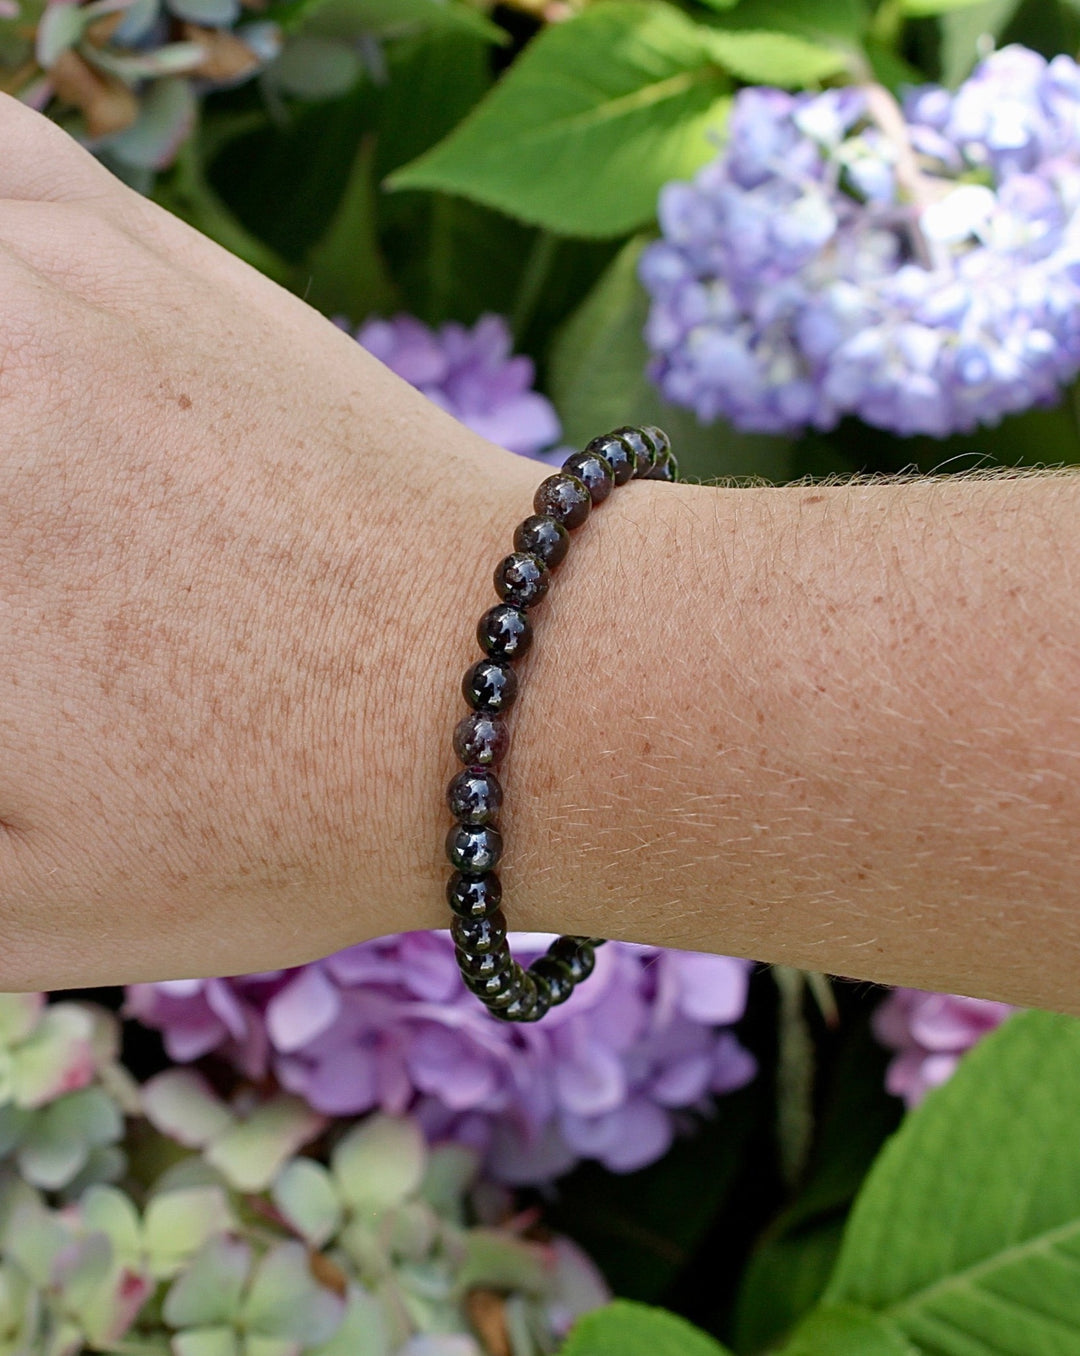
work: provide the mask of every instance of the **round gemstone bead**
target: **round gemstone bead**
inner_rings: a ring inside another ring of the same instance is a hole
[[[576,938],[570,937],[561,937],[550,946],[547,954],[565,965],[574,983],[579,984],[591,974],[595,966],[595,953],[590,945]]]
[[[544,480],[538,488],[534,496],[533,505],[536,514],[553,517],[571,530],[584,523],[590,511],[592,500],[587,486],[576,476],[560,472]]]
[[[512,967],[496,970],[483,978],[463,977],[467,988],[487,1005],[491,1006],[503,1000],[507,1003],[511,1001],[514,993],[515,977]]]
[[[498,764],[504,757],[509,747],[510,735],[506,723],[496,715],[483,712],[473,712],[461,720],[455,728],[453,739],[454,750],[459,759],[468,766],[490,767]]]
[[[659,481],[674,482],[677,478],[676,466],[673,457],[669,454],[658,460],[657,465],[642,479],[649,479]]]
[[[651,439],[640,428],[625,427],[617,430],[618,436],[629,446],[635,457],[634,477],[643,478],[655,467],[657,451]]]
[[[507,1007],[520,996],[525,976],[525,971],[521,965],[511,959],[508,973],[510,982],[506,990],[495,997],[489,997],[484,1000],[489,1008],[494,1012],[498,1013],[500,1009]]]
[[[452,816],[463,823],[477,825],[487,824],[494,818],[501,806],[503,798],[501,785],[493,772],[467,768],[455,776],[448,785],[446,796],[447,806]]]
[[[540,1020],[549,1010],[552,1004],[549,988],[546,980],[539,975],[531,975],[536,991],[536,1001],[531,1011],[519,1020],[527,1022],[535,1022]]]
[[[492,915],[483,918],[465,919],[456,916],[451,923],[451,935],[457,948],[470,955],[485,955],[499,950],[506,938],[506,919],[501,910],[496,910]]]
[[[529,968],[534,977],[543,979],[547,987],[550,1004],[554,1006],[565,1002],[574,990],[575,984],[566,964],[549,955],[545,955],[538,958]]]
[[[447,902],[452,912],[459,917],[469,920],[488,917],[499,908],[502,896],[501,880],[493,871],[480,876],[469,876],[457,871],[448,880],[446,888]]]
[[[485,980],[498,973],[512,969],[514,964],[507,946],[505,944],[493,951],[473,954],[457,949],[455,953],[458,965],[467,986],[471,987],[470,981],[480,981]]]
[[[588,488],[593,506],[599,504],[608,497],[615,485],[614,470],[605,457],[594,451],[575,452],[562,463],[562,470],[579,478]]]
[[[527,552],[514,552],[503,559],[497,567],[494,576],[495,589],[501,599],[514,605],[525,608],[535,605],[546,595],[550,580],[549,571],[543,560]]]
[[[554,569],[566,556],[570,542],[569,533],[562,523],[546,515],[534,514],[524,520],[515,531],[513,543],[516,550],[536,555],[545,562],[549,569]]]
[[[636,457],[627,444],[616,434],[609,434],[592,440],[585,448],[585,453],[595,453],[603,457],[613,469],[615,486],[623,485],[633,477],[636,466]]]
[[[499,603],[483,614],[477,626],[477,641],[488,656],[495,659],[510,660],[522,657],[529,649],[532,639],[532,626],[524,610],[507,603]]]
[[[495,1014],[505,1021],[530,1021],[538,1005],[538,986],[530,974],[526,971],[521,974],[519,982],[515,987],[515,997],[504,1006],[500,1006]]]
[[[665,432],[656,426],[646,425],[641,430],[654,445],[658,459],[671,456],[671,445],[670,440]]]
[[[462,691],[466,701],[475,710],[496,713],[506,711],[512,705],[517,693],[517,675],[509,665],[489,659],[482,659],[471,666],[464,676],[462,682]]]
[[[493,869],[501,856],[503,844],[499,831],[492,825],[455,824],[451,827],[446,837],[446,853],[454,868],[466,875],[482,875]]]

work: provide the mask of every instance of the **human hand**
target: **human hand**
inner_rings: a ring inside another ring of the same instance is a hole
[[[441,843],[413,833],[413,810],[438,818],[452,723],[461,715],[454,682],[469,661],[468,623],[490,604],[490,573],[518,506],[528,505],[538,468],[481,442],[390,374],[325,318],[115,179],[47,119],[0,95],[0,406],[5,414],[0,470],[0,991],[248,971],[293,964],[380,932],[445,925],[439,890],[415,885],[437,879]]]

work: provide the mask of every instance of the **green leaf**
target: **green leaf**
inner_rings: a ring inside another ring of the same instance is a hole
[[[964,6],[942,15],[939,27],[939,54],[941,82],[947,86],[955,87],[968,75],[978,59],[979,40],[985,36],[996,40],[1012,20],[1020,6],[1020,0],[980,0],[979,3]]]
[[[725,1349],[708,1335],[678,1316],[667,1311],[628,1301],[617,1302],[579,1318],[559,1356],[725,1356]]]
[[[260,1106],[243,1122],[232,1127],[206,1149],[205,1158],[236,1190],[248,1192],[266,1190],[286,1160],[320,1131],[325,1121],[300,1099],[289,1096],[278,1096]]]
[[[568,235],[601,236],[621,234],[653,219],[658,189],[668,180],[687,177],[716,152],[707,133],[721,130],[727,113],[729,85],[713,47],[715,31],[696,24],[667,4],[601,0],[575,18],[548,27],[535,38],[494,89],[448,138],[389,177],[389,187],[441,190],[478,200],[518,218]]]
[[[655,424],[670,435],[683,478],[756,475],[779,482],[789,474],[790,442],[778,438],[740,434],[722,422],[703,427],[692,413],[665,403],[645,374],[648,353],[642,336],[649,300],[637,279],[637,261],[646,239],[639,236],[626,244],[582,304],[559,331],[549,356],[549,392],[562,420],[566,442],[582,444],[605,430],[625,424]]]
[[[267,9],[266,18],[276,22],[286,31],[331,20],[337,30],[347,29],[348,35],[354,37],[364,33],[380,37],[389,37],[415,29],[447,29],[463,31],[501,45],[508,41],[507,33],[471,6],[454,0],[278,0]]]
[[[850,54],[839,47],[828,47],[799,36],[779,31],[728,31],[717,29],[710,34],[709,45],[717,61],[741,81],[792,87],[801,87],[814,84],[845,71],[850,63]]]
[[[167,1191],[153,1196],[146,1207],[144,1223],[145,1248],[151,1274],[158,1278],[171,1278],[190,1257],[212,1237],[235,1225],[226,1194],[221,1187],[208,1186]]]
[[[162,1311],[166,1323],[173,1328],[202,1328],[232,1325],[239,1308],[242,1294],[251,1265],[251,1250],[246,1242],[220,1235],[206,1244],[195,1256],[190,1267],[173,1284],[166,1294]]]
[[[900,1334],[888,1324],[853,1306],[835,1306],[820,1308],[810,1315],[780,1352],[779,1356],[838,1356],[920,1356],[919,1352]]]
[[[900,0],[900,5],[903,13],[908,17],[914,18],[923,17],[930,17],[981,4],[983,0]]]
[[[285,1339],[312,1345],[328,1341],[339,1328],[345,1309],[344,1301],[316,1281],[310,1269],[308,1251],[302,1243],[285,1242],[273,1247],[260,1261],[243,1307],[242,1324],[246,1331],[263,1337]]]
[[[849,1303],[877,1313],[918,1347],[940,1356],[1003,1356],[1004,1352],[1060,1356],[1080,1350],[1080,1155],[1075,1134],[1080,1115],[1080,1020],[1032,1011],[1013,1018],[969,1053],[950,1082],[933,1092],[886,1145],[854,1207],[834,1275],[824,1297],[825,1304]]]
[[[417,1192],[424,1177],[426,1162],[426,1149],[422,1132],[415,1120],[376,1114],[367,1118],[348,1133],[336,1146],[331,1155],[331,1168],[342,1197],[357,1213],[378,1212],[401,1204]]]
[[[307,1158],[297,1158],[287,1164],[275,1180],[271,1193],[274,1203],[292,1228],[314,1248],[321,1248],[335,1235],[341,1223],[341,1206],[330,1175],[323,1165]]]
[[[796,5],[789,0],[741,0],[737,7],[723,17],[720,23],[725,31],[745,30],[793,33],[818,41],[835,41],[856,49],[867,25],[867,11],[864,0],[800,0]]]

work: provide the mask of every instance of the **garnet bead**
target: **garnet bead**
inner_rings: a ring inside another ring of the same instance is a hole
[[[524,552],[516,552],[502,559],[493,576],[495,589],[501,599],[517,606],[525,608],[535,605],[544,597],[548,589],[550,574],[544,562],[534,555]]]
[[[561,937],[550,946],[547,954],[565,965],[574,983],[581,983],[591,974],[595,966],[595,955],[591,946],[574,937]]]
[[[583,524],[588,516],[592,502],[590,493],[586,485],[576,476],[564,473],[560,473],[544,479],[534,495],[533,506],[536,514],[554,518],[571,530]]]
[[[509,746],[509,731],[505,722],[496,715],[482,712],[474,712],[461,720],[455,728],[453,739],[454,750],[459,759],[468,766],[488,767],[498,764],[506,754]]]
[[[456,871],[448,880],[446,890],[447,902],[452,912],[461,918],[472,919],[488,917],[498,909],[502,898],[502,890],[500,878],[493,871],[480,876],[469,876]]]
[[[495,1015],[506,1021],[531,1021],[538,1005],[539,997],[537,983],[527,971],[523,971],[515,988],[515,996],[509,1003],[493,1010]]]
[[[616,434],[609,434],[592,440],[585,448],[585,453],[595,453],[603,457],[613,469],[615,486],[621,486],[633,477],[636,467],[636,457],[627,444]]]
[[[596,452],[585,451],[574,453],[562,463],[562,470],[579,478],[588,487],[593,505],[600,504],[608,497],[615,485],[614,469],[604,456]]]
[[[566,964],[549,955],[540,956],[529,968],[532,975],[545,981],[551,1006],[565,1002],[574,990],[575,983]]]
[[[482,977],[462,976],[467,988],[488,1006],[494,1006],[500,1002],[509,1003],[514,995],[515,976],[512,968],[504,968]]]
[[[455,776],[448,785],[446,796],[447,805],[452,816],[463,823],[477,825],[489,823],[501,806],[503,797],[501,785],[493,772],[467,768]]]
[[[532,639],[532,625],[523,609],[506,603],[499,603],[483,614],[477,626],[477,639],[480,646],[490,658],[510,660],[522,657],[529,649]]]
[[[514,964],[508,947],[504,944],[491,952],[475,954],[456,949],[455,953],[458,966],[467,985],[472,981],[485,980],[498,973],[512,968]]]
[[[462,691],[466,702],[475,710],[496,713],[507,710],[513,704],[517,690],[517,675],[510,666],[490,659],[483,659],[473,664],[462,679]]]
[[[502,853],[503,842],[499,831],[492,825],[454,824],[447,833],[446,843],[446,853],[454,868],[466,875],[482,875],[493,869]]]
[[[457,948],[470,955],[482,955],[498,951],[506,937],[506,919],[501,910],[497,910],[486,918],[472,919],[454,918],[451,923],[451,934]]]
[[[643,478],[654,468],[657,458],[657,450],[652,441],[641,428],[624,427],[616,431],[617,435],[628,445],[635,456],[635,464],[634,477]]]
[[[536,555],[545,562],[549,569],[554,569],[566,556],[570,542],[569,533],[562,523],[549,516],[534,514],[524,520],[515,531],[513,543],[516,550]]]

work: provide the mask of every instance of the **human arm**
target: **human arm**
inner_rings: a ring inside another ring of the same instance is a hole
[[[449,746],[477,617],[494,600],[490,576],[545,471],[477,440],[387,373],[309,308],[116,183],[43,120],[0,99],[6,157],[0,180],[0,279],[7,313],[0,387],[6,434],[0,465],[0,565],[8,582],[0,614],[0,988],[47,987],[241,971],[295,963],[382,932],[446,925],[443,788],[456,766]],[[1054,1006],[1070,1007],[1078,805],[1069,774],[1078,749],[1075,685],[1078,615],[1069,583],[1079,508],[1073,479],[741,490],[634,482],[584,526],[537,616],[505,769],[503,878],[511,927],[627,937]]]

